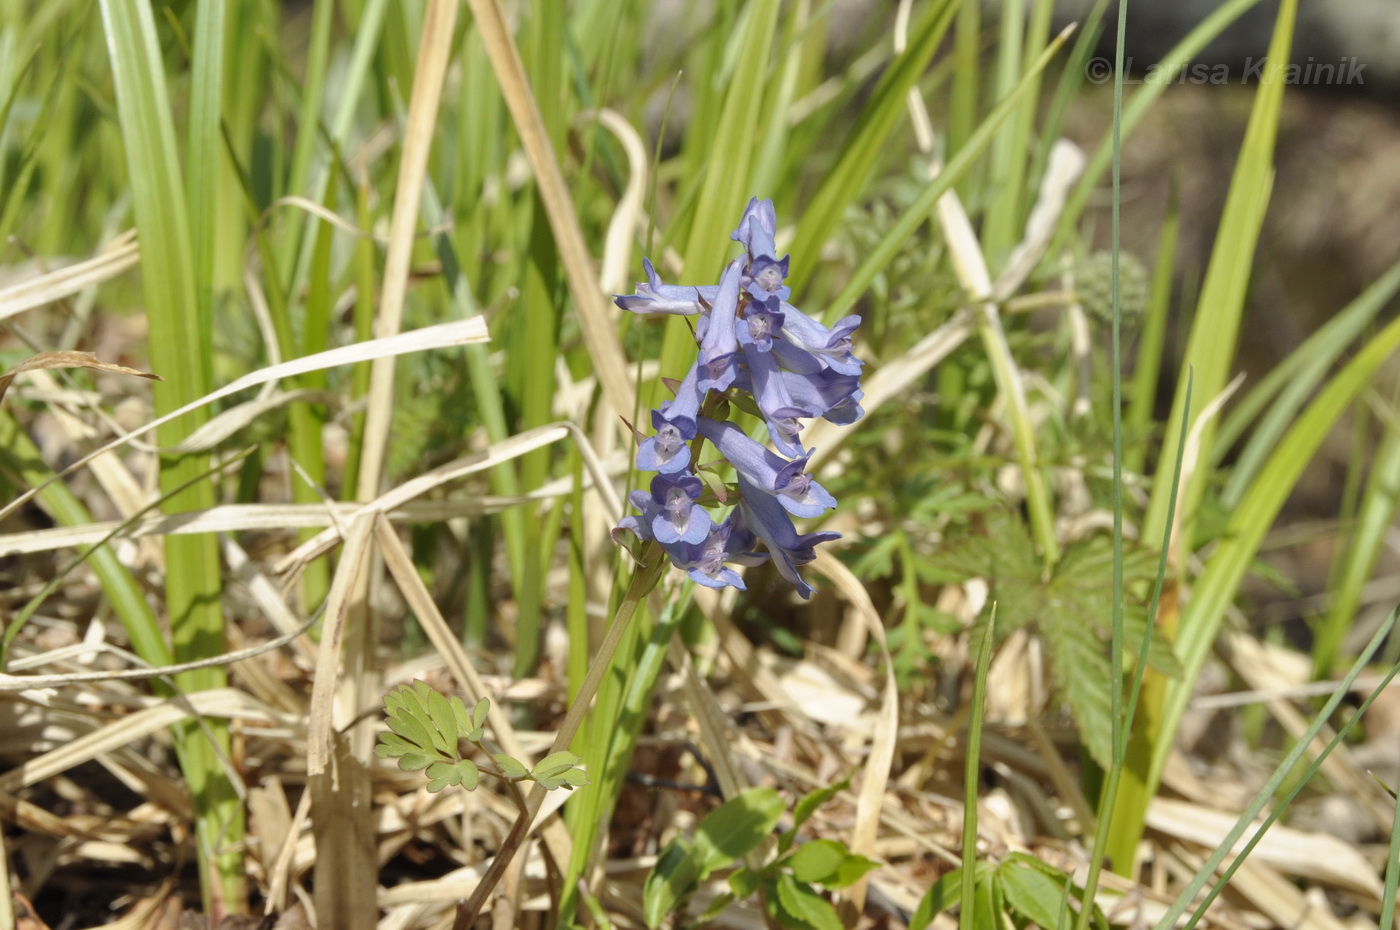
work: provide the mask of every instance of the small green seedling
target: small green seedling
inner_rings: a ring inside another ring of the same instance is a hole
[[[843,925],[832,903],[821,893],[848,887],[881,864],[852,852],[840,841],[821,839],[795,846],[797,831],[816,809],[849,786],[849,776],[838,784],[806,794],[794,808],[792,826],[779,836],[770,859],[761,866],[741,866],[728,875],[729,891],[716,897],[694,923],[705,926],[735,900],[759,894],[769,919],[781,926],[798,930],[839,930]],[[762,847],[785,810],[781,797],[771,788],[750,788],[708,814],[697,827],[693,838],[677,837],[663,851],[644,886],[644,916],[649,928],[657,928],[668,913],[683,911],[685,899],[715,871],[733,866],[737,861]]]
[[[489,700],[483,697],[469,713],[459,697],[446,697],[421,680],[392,689],[383,697],[389,731],[381,733],[375,751],[380,758],[396,758],[402,771],[423,771],[428,779],[427,789],[433,793],[452,786],[475,790],[483,773],[507,781],[535,781],[547,789],[584,787],[589,784],[586,772],[578,767],[579,757],[566,751],[551,754],[529,769],[517,759],[503,753],[490,753],[484,743],[484,726],[490,706]],[[483,765],[463,756],[459,748],[462,740],[472,744],[493,761]]]
[[[1083,890],[1073,884],[1069,876],[1045,862],[1024,853],[1012,852],[995,864],[984,861],[974,863],[975,886],[973,927],[1007,927],[1004,917],[1009,917],[1013,926],[1020,927],[1030,924],[1049,930],[1072,925],[1069,900],[1078,899]],[[931,924],[935,916],[959,903],[962,874],[960,867],[941,876],[923,897],[909,923],[909,930],[923,930]],[[1094,927],[1107,930],[1109,924],[1096,904],[1092,917]]]

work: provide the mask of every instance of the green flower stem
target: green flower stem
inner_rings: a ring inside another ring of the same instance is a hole
[[[658,583],[668,561],[658,543],[650,542],[643,548],[639,565],[573,703],[559,729],[548,754],[568,749],[578,731],[604,676],[611,668],[614,655],[638,606]],[[459,908],[453,930],[466,930],[471,927],[490,893],[499,882],[506,868],[519,850],[547,792],[537,781],[526,798],[526,808],[517,819],[470,898]]]

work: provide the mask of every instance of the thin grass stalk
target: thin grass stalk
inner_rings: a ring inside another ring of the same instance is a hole
[[[1281,786],[1293,775],[1293,769],[1345,698],[1349,695],[1353,684],[1394,627],[1400,612],[1398,607],[1376,633],[1311,724],[1256,794],[1229,832],[1157,924],[1158,930],[1173,927],[1212,877],[1258,814],[1274,799]],[[1228,886],[1229,878],[1261,840],[1268,829],[1286,810],[1290,801],[1319,769],[1323,761],[1348,735],[1375,699],[1400,671],[1400,665],[1391,669],[1356,711],[1294,781],[1292,788],[1276,801],[1272,810],[1259,825],[1228,868],[1195,909],[1184,930],[1189,930],[1198,923],[1211,903]]]
[[[1380,915],[1378,923],[1378,930],[1392,930],[1396,911],[1397,887],[1400,883],[1400,795],[1397,796],[1385,872],[1385,880]]]
[[[1112,386],[1112,478],[1111,499],[1113,515],[1112,540],[1112,594],[1110,660],[1110,710],[1112,757],[1097,811],[1096,836],[1076,926],[1077,930],[1088,930],[1104,857],[1105,841],[1110,828],[1109,814],[1114,804],[1127,750],[1126,720],[1123,711],[1124,598],[1123,543],[1123,471],[1120,256],[1121,242],[1121,134],[1123,71],[1126,39],[1127,0],[1119,0],[1115,58],[1112,139],[1113,143],[1111,237],[1111,318],[1110,374]],[[1138,652],[1136,678],[1140,679],[1141,669],[1145,668],[1152,621],[1145,623],[1144,642]]]
[[[161,415],[205,394],[210,381],[209,333],[202,330],[188,212],[155,25],[150,7],[135,0],[101,0],[138,231],[142,242],[143,287],[151,326],[150,364],[165,375],[169,385],[154,391],[156,412]],[[195,806],[195,827],[205,908],[212,916],[246,909],[246,883],[240,846],[243,834],[243,807],[219,760],[229,749],[227,722],[211,721],[205,729],[213,743],[197,728],[185,725],[176,729],[176,747]],[[214,535],[166,537],[166,600],[175,662],[220,655],[224,648],[219,551]],[[166,513],[209,508],[215,502],[213,483],[196,481],[203,469],[197,457],[164,459],[159,477],[162,490],[186,489],[166,499]],[[188,692],[223,687],[227,678],[222,668],[207,668],[176,676],[176,687]],[[206,409],[158,428],[157,443],[173,447],[209,416]]]
[[[317,143],[320,138],[325,86],[335,5],[334,0],[313,0],[310,35],[296,124],[297,129],[288,182],[288,194],[307,195]],[[304,219],[298,210],[289,216],[283,235],[283,241],[294,244],[300,240]],[[289,278],[272,285],[286,289],[288,294],[296,294],[290,283],[298,270],[296,262],[285,262],[285,270]],[[311,196],[318,201],[333,205],[333,197],[323,197],[319,190]]]
[[[980,751],[985,713],[986,686],[991,657],[996,618],[996,604],[993,603],[988,621],[978,644],[974,683],[969,715],[964,770],[964,819],[962,837],[962,862],[959,925],[962,930],[983,930],[976,925],[976,855],[979,787],[980,779]]]
[[[1021,200],[1025,196],[1024,183],[1029,137],[1021,133],[1026,127],[1025,113],[1035,113],[1039,105],[1039,94],[1030,91],[1024,98],[1017,112],[1002,126],[992,144],[988,156],[987,194],[990,198],[980,237],[989,268],[999,269],[1006,256],[1019,240],[1023,228]],[[1025,41],[1026,17],[1025,0],[1009,0],[1000,5],[999,37],[996,48],[995,79],[995,99],[1001,99],[1014,88],[1019,78]]]
[[[430,149],[445,75],[452,48],[452,35],[459,4],[453,0],[430,0],[421,37],[395,196],[375,335],[382,337],[397,334],[401,328],[415,234]],[[363,439],[364,448],[357,481],[357,497],[365,502],[377,496],[383,475],[394,404],[395,358],[379,358],[372,363],[369,400]]]
[[[568,749],[576,736],[604,676],[611,669],[618,646],[631,627],[631,621],[638,608],[659,580],[668,562],[658,544],[648,543],[642,550],[641,559],[625,595],[615,612],[607,633],[589,668],[587,675],[557,732],[549,753]],[[471,896],[458,910],[453,930],[467,930],[475,921],[490,894],[521,847],[547,790],[536,782],[526,799],[527,809],[515,822]]]
[[[575,833],[574,852],[565,875],[560,910],[560,922],[572,921],[578,903],[576,889],[590,874],[598,856],[636,748],[638,738],[665,662],[668,646],[678,630],[690,601],[688,583],[684,594],[668,597],[635,660],[630,662],[616,720],[602,720],[608,732],[607,751],[601,757],[605,762],[605,769],[591,774],[591,788],[599,799],[592,816],[584,820],[582,833]]]
[[[635,396],[626,361],[597,284],[592,261],[562,172],[546,133],[510,31],[497,0],[467,0],[536,179],[537,187],[558,247],[565,278],[579,318],[581,332],[605,398],[616,412],[631,411]]]
[[[1218,631],[1223,616],[1289,492],[1324,439],[1357,395],[1368,385],[1383,362],[1400,349],[1400,321],[1394,321],[1371,340],[1327,386],[1283,438],[1225,528],[1220,541],[1197,584],[1182,619],[1177,647],[1183,670],[1182,678],[1167,683],[1161,711],[1162,729],[1157,736],[1145,782],[1149,788],[1157,784],[1193,686]]]

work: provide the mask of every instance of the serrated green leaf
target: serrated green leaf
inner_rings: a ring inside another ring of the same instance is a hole
[[[697,827],[695,839],[696,849],[703,853],[703,861],[706,872],[730,864],[755,848],[771,831],[783,813],[784,806],[780,795],[773,788],[750,788],[706,815]]]
[[[1052,614],[1046,617],[1042,627],[1056,681],[1064,698],[1069,705],[1083,743],[1093,759],[1106,770],[1111,764],[1111,682],[1110,665],[1105,646],[1089,625],[1069,617]]]
[[[568,751],[560,751],[547,756],[535,765],[530,774],[537,781],[543,783],[544,779],[554,778],[576,765],[581,760],[578,756]]]
[[[511,779],[519,779],[524,778],[528,775],[528,771],[522,763],[510,756],[499,752],[492,757],[504,777]]]
[[[842,930],[843,925],[833,906],[809,887],[798,882],[790,875],[780,873],[775,882],[780,915],[778,919],[787,926],[817,930]]]
[[[840,842],[824,839],[820,839],[801,845],[786,862],[791,869],[794,878],[800,882],[821,883],[829,878],[833,878],[848,854],[848,849]]]
[[[848,854],[842,862],[837,871],[836,876],[821,882],[825,887],[832,890],[845,888],[855,883],[870,872],[880,867],[882,863],[858,854]]]
[[[657,928],[665,916],[672,912],[682,898],[695,889],[707,873],[702,866],[702,856],[690,840],[682,836],[676,836],[664,849],[644,883],[643,896],[644,920],[649,928]]]
[[[433,757],[417,752],[409,752],[402,755],[398,761],[399,768],[404,771],[419,771],[425,769],[429,766],[439,762]]]

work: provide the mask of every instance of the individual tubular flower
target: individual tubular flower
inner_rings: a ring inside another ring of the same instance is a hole
[[[652,518],[652,532],[655,539],[664,545],[681,542],[692,544],[703,542],[709,533],[713,522],[707,511],[696,503],[704,490],[703,481],[692,475],[675,476],[659,474],[651,481],[651,498],[657,509]]]
[[[648,283],[638,283],[635,295],[617,296],[614,302],[621,308],[637,313],[658,313],[678,315],[695,315],[704,311],[704,304],[714,300],[719,288],[713,286],[704,287],[664,285],[649,259],[644,259],[644,269],[648,279]]]
[[[743,479],[756,490],[777,499],[781,506],[795,516],[808,518],[817,517],[837,505],[834,497],[804,472],[808,456],[789,461],[782,459],[752,439],[733,423],[716,421],[703,416],[697,421],[699,433],[709,440]]]
[[[799,439],[803,420],[817,416],[844,425],[861,417],[859,379],[862,363],[852,353],[852,335],[861,318],[851,315],[829,328],[788,303],[789,258],[776,256],[776,216],[771,201],[753,198],[731,238],[744,246],[745,255],[727,265],[717,286],[665,285],[650,262],[644,262],[647,281],[637,285],[635,294],[616,297],[617,305],[632,312],[696,316],[694,331],[698,347],[696,360],[671,399],[651,412],[652,435],[641,436],[636,460],[639,470],[657,472],[648,491],[632,491],[629,500],[638,513],[622,518],[612,535],[620,543],[625,532],[659,545],[673,564],[701,585],[745,587],[732,565],[752,565],[771,559],[780,574],[805,598],[813,592],[796,569],[815,558],[815,545],[840,537],[834,532],[798,533],[790,517],[816,518],[837,506],[834,497],[804,472],[810,455]],[[695,455],[689,443],[706,439],[735,470],[738,500],[722,522],[709,514],[705,485],[695,474]],[[748,393],[762,415],[775,451],[750,437],[736,425],[707,416],[723,406],[705,403],[711,391],[733,398]]]

